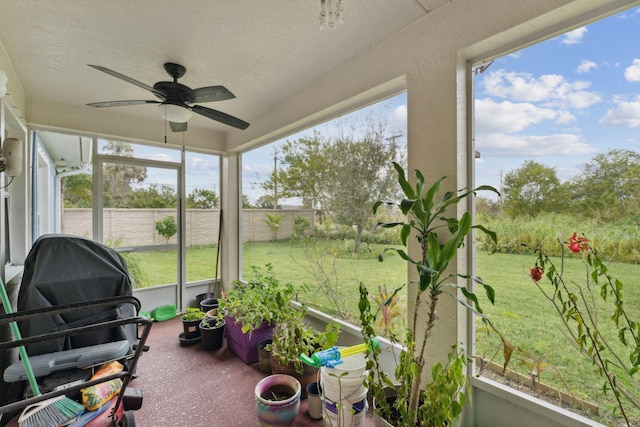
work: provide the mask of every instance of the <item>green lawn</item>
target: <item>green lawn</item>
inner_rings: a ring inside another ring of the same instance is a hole
[[[510,342],[531,352],[539,358],[547,354],[549,366],[541,373],[541,381],[599,405],[605,423],[611,417],[615,402],[611,392],[604,396],[600,390],[605,380],[593,374],[594,367],[569,344],[559,328],[560,323],[558,315],[550,302],[545,299],[529,277],[529,269],[534,266],[535,256],[504,254],[490,254],[479,252],[477,256],[477,274],[496,289],[496,306],[484,306],[486,314]],[[623,294],[626,309],[633,319],[640,319],[640,287],[637,286],[640,275],[640,265],[620,264],[609,264],[609,273],[624,282]],[[501,365],[504,361],[499,338],[495,335],[477,334],[477,354],[491,358],[499,348],[499,350],[493,361]],[[565,260],[566,271],[573,273],[577,283],[584,283],[581,273],[581,264],[578,259]],[[519,359],[526,358],[517,352],[512,358],[509,367],[526,375],[528,369]],[[612,312],[599,312],[602,330],[614,330],[607,327]],[[640,419],[640,412],[636,411],[632,419]],[[545,284],[547,279],[543,278],[540,283]],[[615,336],[612,342],[616,343]]]
[[[496,289],[496,305],[483,304],[486,313],[513,344],[526,349],[538,357],[547,355],[549,364],[541,375],[542,381],[582,398],[598,404],[606,422],[612,415],[614,403],[611,393],[603,397],[600,391],[604,380],[593,375],[593,367],[566,340],[558,328],[557,314],[529,278],[529,269],[534,265],[535,257],[530,255],[492,254],[480,252],[476,256],[477,274]],[[337,313],[340,309],[320,288],[318,277],[312,273],[308,259],[318,260],[316,268],[323,267],[325,281],[337,294],[334,299],[347,307],[353,318],[357,320],[358,282],[365,282],[372,293],[383,283],[390,287],[402,284],[406,277],[406,263],[394,254],[381,263],[375,258],[385,245],[369,245],[362,256],[354,257],[345,243],[318,241],[308,247],[308,257],[303,244],[286,241],[273,242],[252,242],[243,244],[243,268],[245,277],[251,275],[251,265],[262,266],[270,262],[280,281],[308,285],[309,290],[298,295],[300,300],[331,314]],[[624,293],[627,308],[634,319],[640,319],[640,288],[637,284],[640,273],[640,265],[610,264],[610,272],[625,284]],[[188,248],[187,257],[187,277],[189,281],[213,277],[215,269],[215,247]],[[152,283],[175,282],[175,252],[141,253]],[[477,354],[494,359],[496,363],[503,364],[502,352],[496,335],[477,334]],[[516,354],[510,363],[510,368],[526,373],[526,367],[519,360],[523,357]],[[579,272],[579,260],[569,260],[566,265],[567,269]],[[608,316],[602,312],[601,317],[605,324]],[[640,413],[636,412],[633,417],[640,420]]]

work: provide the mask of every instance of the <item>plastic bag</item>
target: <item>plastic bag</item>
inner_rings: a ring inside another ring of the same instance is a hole
[[[82,402],[87,409],[91,411],[99,408],[120,392],[123,384],[122,380],[117,378],[82,389]],[[94,380],[119,373],[123,371],[124,366],[118,362],[114,361],[102,365],[91,378],[90,380]]]

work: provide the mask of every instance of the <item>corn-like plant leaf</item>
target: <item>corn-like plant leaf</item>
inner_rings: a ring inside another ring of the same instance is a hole
[[[401,187],[404,194],[409,198],[413,199],[418,198],[409,182],[406,180],[405,175],[404,169],[397,162],[393,162],[393,165],[396,170],[398,174],[398,181]]]

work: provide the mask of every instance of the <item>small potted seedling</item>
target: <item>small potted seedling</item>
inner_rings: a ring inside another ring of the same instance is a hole
[[[200,336],[200,332],[199,325],[205,314],[200,308],[189,307],[182,313],[181,317],[183,325],[184,332],[180,336],[180,340],[199,340]]]

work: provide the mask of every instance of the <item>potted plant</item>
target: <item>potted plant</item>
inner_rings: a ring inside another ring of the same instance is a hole
[[[200,332],[199,327],[200,321],[204,318],[205,314],[200,308],[187,307],[185,311],[181,316],[184,331],[181,335],[181,339],[188,340],[198,340],[200,337]]]
[[[266,427],[273,426],[291,426],[299,411],[302,386],[296,379],[288,375],[282,374],[275,374],[266,377],[259,381],[254,390],[257,416],[262,426]]]
[[[465,211],[459,218],[449,216],[449,210],[453,209],[470,195],[482,190],[492,191],[499,194],[492,186],[481,186],[474,189],[449,192],[437,198],[445,176],[427,188],[423,174],[416,170],[416,182],[414,187],[409,183],[401,166],[393,163],[404,198],[398,202],[376,202],[373,207],[374,214],[383,205],[397,206],[405,217],[405,221],[381,223],[377,226],[388,228],[399,227],[402,244],[407,248],[410,236],[415,237],[419,245],[419,258],[410,257],[407,250],[387,247],[379,257],[381,262],[388,251],[396,252],[399,256],[417,269],[418,280],[407,285],[416,287],[412,320],[406,329],[404,347],[397,361],[394,382],[383,370],[380,364],[380,349],[371,343],[375,334],[375,315],[371,308],[366,287],[361,284],[359,307],[363,335],[368,347],[368,376],[365,382],[374,397],[376,415],[380,420],[378,425],[415,427],[419,425],[430,426],[452,425],[460,416],[466,401],[467,377],[464,370],[468,356],[457,344],[453,345],[446,363],[436,362],[431,367],[431,380],[426,382],[427,343],[438,320],[438,302],[443,295],[451,296],[461,304],[477,313],[482,314],[478,299],[475,294],[464,285],[456,283],[457,278],[470,279],[483,287],[489,300],[493,303],[494,290],[479,278],[463,274],[452,274],[447,271],[449,263],[464,244],[472,229],[483,231],[495,242],[496,234],[480,225],[472,225],[471,215]],[[426,323],[418,323],[418,314],[425,307],[427,312]],[[396,294],[404,285],[395,290],[391,296]],[[454,292],[445,292],[449,288]]]
[[[332,347],[337,343],[340,328],[338,323],[331,322],[326,325],[325,331],[316,331],[303,320],[308,308],[303,304],[297,307],[287,300],[280,300],[282,304],[279,309],[278,318],[274,330],[272,342],[266,347],[270,351],[271,369],[272,373],[281,373],[290,375],[299,380],[302,386],[302,397],[306,398],[306,386],[317,379],[318,368],[304,364],[300,358],[301,353],[310,357],[314,352]]]
[[[261,341],[272,337],[274,327],[284,301],[288,302],[295,298],[295,290],[292,284],[281,284],[273,272],[272,265],[267,263],[265,269],[255,266],[251,267],[254,274],[246,283],[238,281],[234,282],[232,287],[219,302],[219,311],[218,316],[226,320],[227,346],[247,364],[258,362],[257,343]]]
[[[205,351],[210,351],[219,350],[223,344],[225,325],[225,320],[216,317],[212,318],[204,317],[199,324],[202,345]]]

